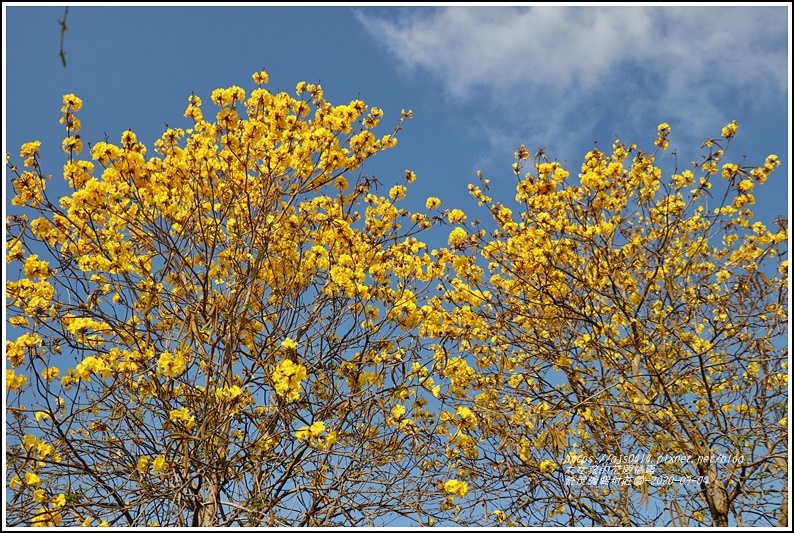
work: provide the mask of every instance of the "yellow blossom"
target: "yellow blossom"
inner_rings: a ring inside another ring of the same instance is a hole
[[[54,380],[58,378],[60,374],[60,370],[56,367],[48,367],[41,371],[42,378],[49,382]]]
[[[169,414],[169,418],[172,422],[176,422],[180,423],[185,426],[186,430],[192,430],[196,423],[195,418],[186,407],[181,407],[183,408],[177,410],[175,409],[171,410]]]
[[[140,474],[145,474],[145,473],[150,461],[149,455],[143,455],[139,457],[137,462],[136,469]]]
[[[752,180],[748,179],[747,179],[740,181],[737,186],[738,190],[743,193],[750,191],[754,188],[754,184]]]
[[[27,378],[23,375],[16,375],[14,369],[6,369],[6,390],[9,392],[20,389],[24,385],[27,383]]]
[[[41,141],[31,141],[33,142],[24,143],[21,148],[20,157],[25,158],[33,156],[38,154],[41,145]]]
[[[460,247],[464,243],[468,240],[468,234],[463,228],[457,227],[453,229],[448,238],[448,242],[451,247],[456,248]]]
[[[32,527],[55,527],[59,526],[62,520],[61,514],[45,508],[39,508],[36,513],[31,522]]]
[[[272,376],[275,391],[280,396],[284,396],[290,401],[295,401],[299,399],[302,388],[301,383],[307,376],[306,369],[303,365],[294,363],[290,360],[282,360],[274,369]]]
[[[721,133],[723,137],[727,138],[731,138],[735,136],[738,127],[736,121],[732,121],[732,122],[723,128]]]
[[[154,471],[164,472],[166,467],[166,461],[164,455],[158,455],[152,463],[152,467]]]
[[[448,214],[448,219],[450,223],[461,223],[465,222],[466,218],[465,214],[459,209],[452,209]]]
[[[334,188],[339,189],[337,190],[343,191],[348,189],[348,183],[346,179],[342,176],[338,176],[340,177],[337,177],[334,183]]]
[[[179,376],[184,371],[186,364],[185,358],[180,354],[173,355],[168,351],[162,353],[158,361],[157,366],[158,372],[168,377],[175,378]]]
[[[394,201],[398,201],[404,199],[406,194],[406,186],[396,185],[390,189],[389,194],[390,198]]]
[[[257,72],[252,75],[253,81],[258,85],[267,84],[269,80],[268,73],[264,71]]]
[[[80,111],[83,104],[82,100],[73,94],[70,93],[63,96],[63,103],[65,108],[69,108],[74,111]]]
[[[299,442],[308,441],[309,445],[317,449],[326,449],[336,442],[336,433],[331,431],[324,437],[321,435],[327,430],[323,421],[317,421],[308,426],[303,426],[296,431],[296,437]]]
[[[468,493],[468,485],[466,482],[453,479],[445,482],[444,485],[444,490],[449,494],[453,496],[465,497]]]

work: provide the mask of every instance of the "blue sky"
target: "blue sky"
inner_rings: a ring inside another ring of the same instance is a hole
[[[238,85],[251,92],[251,74],[264,68],[270,75],[269,89],[293,92],[297,82],[322,83],[327,100],[338,105],[359,97],[385,110],[381,134],[398,120],[401,109],[413,109],[414,117],[400,134],[398,146],[368,161],[363,171],[384,183],[384,195],[393,183],[402,183],[405,168],[413,169],[419,178],[408,190],[407,208],[423,211],[427,196],[438,196],[446,206],[462,208],[472,218],[486,218],[467,194],[467,183],[475,183],[477,169],[492,179],[492,197],[510,204],[514,195],[513,152],[523,142],[533,155],[542,146],[549,156],[564,162],[574,181],[584,155],[596,142],[607,151],[616,137],[651,152],[659,122],[672,125],[671,148],[676,150],[680,167],[699,158],[701,140],[716,136],[729,121],[736,120],[740,129],[727,158],[761,165],[768,154],[776,153],[783,164],[764,187],[757,189],[756,215],[770,226],[777,214],[790,214],[791,152],[791,7],[785,3],[762,7],[430,7],[269,6],[70,7],[64,39],[67,67],[61,65],[58,19],[64,16],[64,6],[24,6],[3,4],[3,148],[17,164],[21,143],[40,139],[44,172],[53,174],[52,189],[68,192],[58,175],[65,157],[59,146],[65,133],[59,122],[62,94],[73,93],[83,99],[81,137],[93,144],[107,137],[117,143],[123,130],[132,129],[153,155],[152,143],[168,126],[190,127],[183,115],[191,91],[202,98],[206,109],[212,109],[209,96],[213,89]],[[659,161],[672,171],[671,158]],[[12,178],[6,171],[4,192]]]
[[[757,214],[768,223],[788,210],[790,130],[790,8],[781,5],[766,7],[422,7],[182,6],[70,7],[64,43],[67,67],[60,65],[58,19],[63,17],[63,6],[4,6],[4,150],[17,157],[21,142],[41,139],[44,168],[57,178],[63,161],[59,146],[64,132],[58,121],[63,93],[74,93],[83,99],[81,138],[94,144],[107,134],[113,143],[129,127],[150,147],[165,125],[186,127],[189,121],[181,116],[193,91],[211,106],[208,96],[214,88],[236,85],[252,90],[251,74],[263,68],[270,74],[269,89],[293,91],[298,80],[322,84],[331,103],[346,103],[358,96],[386,111],[382,129],[397,121],[401,109],[413,109],[415,117],[401,134],[399,146],[369,161],[364,170],[388,185],[400,181],[407,167],[420,177],[409,190],[407,207],[421,209],[427,196],[438,195],[447,206],[475,210],[465,185],[475,181],[477,169],[491,179],[495,199],[512,202],[514,179],[510,167],[516,146],[524,142],[532,154],[542,146],[576,175],[584,154],[597,140],[599,148],[608,150],[615,138],[651,149],[657,123],[668,122],[672,127],[672,148],[677,148],[680,164],[697,159],[702,139],[718,135],[722,126],[737,119],[740,131],[728,155],[758,165],[768,153],[777,153],[784,163],[767,186],[758,190]]]

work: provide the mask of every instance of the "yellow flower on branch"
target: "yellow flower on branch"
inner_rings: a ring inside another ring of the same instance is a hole
[[[464,497],[468,494],[468,485],[466,482],[457,480],[458,479],[453,479],[445,482],[443,486],[446,493],[453,496]]]
[[[450,223],[464,223],[466,219],[466,216],[462,210],[458,209],[452,209],[448,214],[448,219]]]
[[[729,139],[735,136],[738,128],[736,121],[732,121],[731,123],[726,126],[722,129],[722,136]]]
[[[15,370],[11,369],[6,369],[6,388],[8,392],[13,392],[11,391],[17,390],[27,383],[27,378],[23,375],[16,375]]]
[[[59,526],[62,520],[61,514],[45,508],[39,508],[36,513],[31,522],[32,527],[55,527]]]
[[[136,470],[141,474],[145,474],[147,468],[150,462],[150,458],[146,455],[139,456],[136,466]]]
[[[164,472],[166,468],[166,461],[164,455],[158,455],[152,463],[152,467],[154,471]]]
[[[288,401],[295,401],[299,399],[302,388],[301,381],[307,377],[307,369],[303,365],[294,363],[290,360],[282,360],[275,368],[271,376],[273,380],[275,390],[278,396],[286,397]]]

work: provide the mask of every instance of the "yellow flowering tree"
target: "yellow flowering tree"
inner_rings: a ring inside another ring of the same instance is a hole
[[[7,521],[10,525],[225,526],[375,526],[393,523],[537,526],[785,525],[787,521],[787,221],[768,228],[753,216],[754,194],[779,163],[773,155],[757,168],[725,161],[725,151],[738,130],[734,122],[706,144],[703,160],[666,178],[658,163],[669,148],[670,126],[660,124],[652,153],[616,142],[610,155],[595,149],[585,155],[578,179],[539,151],[532,160],[523,145],[515,155],[516,202],[491,199],[486,177],[468,188],[487,215],[481,223],[457,208],[441,211],[441,198],[428,198],[421,213],[404,208],[413,171],[385,191],[361,169],[366,159],[394,145],[408,110],[390,134],[375,136],[384,111],[358,100],[335,106],[325,101],[321,87],[300,82],[295,96],[267,91],[267,74],[259,72],[250,96],[239,86],[213,91],[214,120],[206,121],[200,97],[189,97],[189,129],[169,128],[155,144],[152,158],[133,132],[123,132],[119,145],[98,141],[84,158],[77,96],[64,96],[63,176],[73,192],[58,199],[49,196],[38,141],[22,145],[20,167],[7,158],[14,190],[7,222]],[[424,242],[441,223],[446,244],[431,250]]]
[[[447,462],[436,457],[431,413],[424,409],[433,381],[421,370],[429,360],[415,329],[434,308],[422,307],[432,281],[443,270],[416,235],[435,224],[426,214],[409,212],[400,205],[415,174],[409,170],[386,194],[378,194],[378,182],[361,171],[364,161],[395,144],[407,111],[390,134],[374,135],[384,111],[358,100],[335,106],[326,101],[320,85],[298,83],[295,96],[267,91],[265,72],[253,75],[257,86],[249,95],[239,86],[213,91],[214,117],[206,120],[200,97],[191,95],[186,112],[190,128],[168,128],[155,144],[152,158],[132,131],[123,132],[119,144],[96,142],[86,158],[78,114],[83,103],[75,95],[65,95],[61,121],[65,126],[63,177],[74,192],[56,199],[49,196],[38,141],[23,145],[21,167],[9,162],[14,192],[7,236],[9,334],[7,353],[9,525],[47,525],[186,526],[373,525],[404,515],[419,524],[443,518],[451,500],[438,473]],[[409,405],[395,420],[395,406]]]
[[[779,161],[773,154],[758,168],[726,161],[725,152],[738,128],[734,122],[723,129],[721,138],[705,141],[703,160],[665,177],[658,165],[669,145],[670,126],[660,125],[652,154],[616,141],[611,154],[594,149],[586,154],[577,179],[541,151],[532,159],[524,146],[518,149],[514,171],[517,178],[515,204],[493,200],[485,177],[469,191],[487,212],[487,223],[478,224],[458,212],[445,254],[448,267],[444,298],[452,307],[442,327],[446,340],[436,349],[436,369],[450,381],[449,399],[468,403],[477,428],[449,415],[449,448],[468,475],[468,491],[490,504],[495,522],[516,525],[658,526],[663,525],[786,525],[788,452],[787,435],[787,221],[779,218],[771,229],[753,217],[754,189],[763,185]]]

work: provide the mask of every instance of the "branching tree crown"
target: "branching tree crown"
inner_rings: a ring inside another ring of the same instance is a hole
[[[267,73],[258,72],[250,96],[239,86],[213,91],[214,121],[206,121],[200,97],[189,97],[190,129],[168,128],[155,145],[153,158],[130,130],[115,143],[89,144],[90,159],[81,158],[80,98],[65,95],[61,121],[65,126],[63,175],[73,192],[51,199],[37,141],[22,145],[20,169],[7,158],[15,194],[7,220],[7,447],[8,525],[228,526],[441,524],[570,525],[762,525],[787,523],[787,417],[787,221],[772,230],[753,218],[754,193],[779,163],[772,155],[759,168],[725,162],[725,151],[737,130],[734,122],[706,144],[704,161],[665,179],[655,160],[668,149],[670,128],[661,124],[652,154],[616,142],[611,153],[587,152],[576,184],[561,164],[538,152],[525,174],[530,155],[522,145],[517,152],[515,205],[492,200],[485,177],[469,189],[490,219],[485,230],[459,209],[440,210],[440,198],[428,198],[421,213],[403,208],[413,172],[381,195],[379,182],[361,170],[366,159],[395,145],[408,110],[390,134],[374,135],[384,112],[359,100],[335,107],[325,100],[321,86],[299,82],[295,96],[267,91]],[[450,224],[446,246],[430,250],[428,230]],[[725,187],[712,187],[713,176],[722,176]]]

